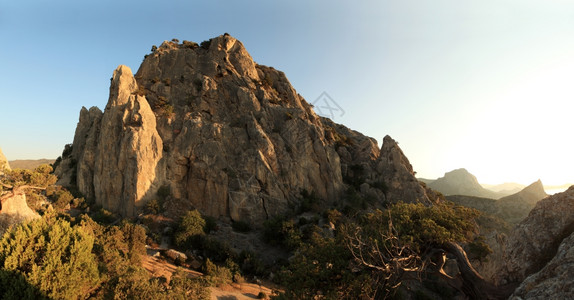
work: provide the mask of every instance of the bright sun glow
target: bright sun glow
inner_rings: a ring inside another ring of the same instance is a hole
[[[569,138],[572,126],[572,119],[571,115],[574,110],[574,102],[571,98],[573,88],[572,81],[574,77],[574,64],[573,60],[563,61],[557,59],[551,64],[543,65],[513,80],[499,90],[492,92],[490,99],[485,99],[486,106],[480,114],[480,119],[452,152],[455,161],[466,162],[466,167],[478,177],[481,182],[500,183],[511,180],[527,184],[539,179],[545,184],[563,184],[567,180],[571,180],[574,158],[570,153],[574,146],[574,140]]]

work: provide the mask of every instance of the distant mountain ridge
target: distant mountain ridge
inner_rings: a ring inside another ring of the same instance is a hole
[[[510,195],[516,193],[520,191],[526,187],[526,185],[521,184],[513,182],[505,182],[507,183],[497,184],[485,184],[481,183],[482,186],[487,189],[498,193]]]
[[[38,159],[36,160],[15,160],[9,161],[10,166],[14,169],[34,169],[39,166],[43,164],[52,164],[56,161],[53,159]]]
[[[485,188],[478,182],[477,178],[465,169],[461,168],[445,173],[444,176],[433,181],[427,179],[423,180],[429,187],[442,193],[447,196],[452,195],[461,195],[481,197],[494,199],[498,199],[504,196],[504,194],[492,191]]]
[[[509,224],[514,225],[518,223],[528,216],[529,212],[534,208],[537,202],[547,197],[548,195],[544,190],[542,182],[538,180],[517,193],[496,200],[488,198],[483,198],[474,196],[458,195],[450,195],[445,197],[450,201],[463,206],[474,208],[502,219]]]

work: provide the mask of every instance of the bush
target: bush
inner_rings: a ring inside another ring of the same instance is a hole
[[[113,222],[117,219],[117,215],[105,209],[101,208],[100,209],[96,211],[96,213],[92,216],[93,220],[99,223],[105,224],[109,224]]]
[[[186,48],[195,49],[193,48],[197,48],[200,46],[197,43],[185,40],[183,42],[183,46]]]
[[[188,299],[207,300],[211,298],[209,287],[208,289],[209,284],[205,278],[199,277],[189,278],[184,270],[179,267],[172,276],[170,283],[170,296],[180,295],[184,295],[186,297],[181,299]]]
[[[39,219],[19,226],[6,233],[0,242],[0,265],[4,270],[14,272],[25,278],[31,284],[35,286],[48,297],[59,299],[69,299],[86,298],[99,283],[100,279],[96,258],[92,252],[95,236],[81,227],[71,227],[69,222],[62,220],[51,220]]]
[[[71,203],[74,199],[74,196],[68,191],[65,189],[61,188],[54,191],[56,192],[51,193],[47,192],[49,198],[52,202],[54,207],[57,211],[62,211],[68,208]]]
[[[168,118],[171,118],[174,114],[174,109],[173,105],[169,104],[165,104],[163,108],[163,115]]]
[[[242,221],[233,221],[232,223],[232,227],[234,231],[239,232],[245,233],[251,231],[252,229],[249,223]]]
[[[160,200],[164,200],[171,195],[171,190],[169,185],[164,185],[160,187],[156,193]]]
[[[203,220],[204,219],[206,223],[204,229],[205,233],[208,234],[212,232],[213,231],[217,231],[218,227],[217,222],[215,218],[211,216],[203,216]]]
[[[159,200],[155,199],[152,199],[147,202],[144,208],[145,213],[149,214],[153,214],[156,215],[162,212],[163,212],[163,207]]]
[[[307,190],[303,189],[300,193],[301,197],[300,204],[297,213],[299,214],[310,211],[317,212],[320,210],[320,206],[321,202],[314,192],[310,193]]]
[[[210,45],[212,40],[210,39],[211,40],[206,40],[200,43],[200,47],[207,50],[208,48],[209,50]]]
[[[198,210],[191,210],[186,213],[182,218],[180,222],[177,230],[174,237],[176,245],[180,247],[189,247],[192,243],[197,241],[199,237],[205,234],[206,221],[202,217]]]
[[[204,272],[207,277],[207,279],[212,285],[219,286],[226,284],[229,284],[232,280],[232,272],[226,267],[222,266],[218,266],[209,259],[207,259],[204,266]]]
[[[485,240],[484,236],[478,236],[475,240],[468,244],[469,252],[468,250],[469,258],[472,259],[476,259],[480,261],[481,262],[486,261],[487,256],[493,252],[489,245],[485,242]]]

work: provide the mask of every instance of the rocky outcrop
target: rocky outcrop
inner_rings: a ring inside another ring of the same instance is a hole
[[[495,199],[501,198],[499,194],[484,188],[480,185],[476,177],[463,168],[448,172],[442,177],[427,184],[429,187],[442,193],[445,195],[461,195],[481,197]]]
[[[384,137],[380,155],[377,161],[377,171],[379,179],[383,182],[387,190],[386,196],[389,202],[395,203],[400,201],[409,202],[419,202],[431,204],[434,195],[429,197],[430,190],[427,190],[416,180],[412,166],[402,151],[399,147],[397,142],[388,135]]]
[[[8,161],[4,155],[1,149],[0,150],[0,174],[3,174],[3,171],[6,170],[11,170],[10,165],[8,162]]]
[[[27,205],[26,198],[26,194],[22,192],[13,194],[8,197],[2,197],[1,209],[0,214],[6,216],[23,219],[26,220],[30,219],[39,218],[40,216]]]
[[[3,191],[0,195],[0,234],[3,234],[11,225],[34,219],[41,217],[27,205],[26,196],[24,191],[27,187],[23,187],[19,188]]]
[[[434,195],[419,185],[408,161],[398,146],[390,137],[386,137],[380,150],[375,140],[315,114],[312,108],[291,86],[284,73],[255,63],[239,41],[226,34],[197,45],[191,42],[165,42],[148,55],[133,78],[127,67],[119,67],[114,74],[108,103],[103,114],[98,108],[82,109],[72,148],[56,170],[65,185],[77,183],[79,190],[108,209],[130,216],[136,215],[139,205],[154,197],[159,187],[171,191],[166,208],[177,213],[194,207],[208,215],[259,224],[269,217],[283,213],[291,206],[296,206],[304,190],[327,204],[340,201],[350,187],[374,201],[421,201],[429,203]]]
[[[498,283],[504,283],[521,282],[528,276],[539,271],[560,252],[559,246],[565,238],[571,235],[574,230],[574,185],[567,190],[567,191],[550,196],[538,202],[526,219],[516,226],[508,238],[506,249],[504,256],[505,263],[497,273],[498,275],[496,279]]]
[[[138,87],[130,69],[126,66],[120,66],[114,72],[110,89],[110,97],[104,114],[98,108],[82,109],[72,148],[70,157],[62,163],[62,167],[57,172],[63,184],[75,182],[82,193],[107,209],[128,216],[135,215],[137,207],[141,207],[144,202],[152,198],[159,187],[156,180],[156,167],[162,155],[162,141],[156,130],[156,118],[145,97],[136,93]]]
[[[574,281],[572,276],[574,273],[574,234],[570,234],[567,238],[562,241],[555,255],[550,262],[539,271],[527,277],[514,292],[510,298],[511,300],[530,299],[570,299],[574,293]]]

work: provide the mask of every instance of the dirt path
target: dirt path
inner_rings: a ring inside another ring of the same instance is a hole
[[[268,296],[272,294],[272,290],[265,286],[252,283],[240,283],[242,284],[233,283],[233,284],[216,287],[211,287],[211,300],[242,300],[257,299],[260,292],[264,293]],[[152,276],[157,277],[164,276],[169,281],[173,273],[177,270],[177,266],[167,261],[151,255],[147,255],[142,259],[143,266]],[[182,269],[189,274],[187,276],[203,276],[202,273],[185,268]]]

